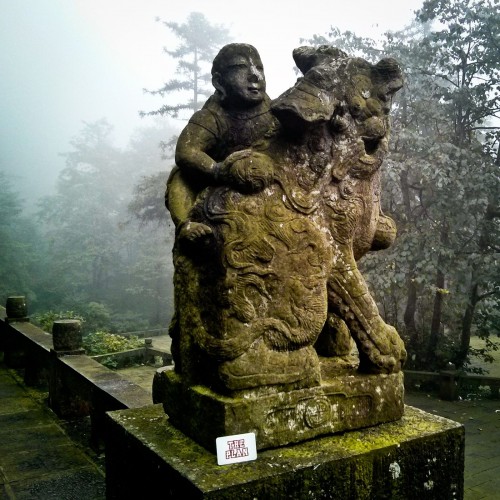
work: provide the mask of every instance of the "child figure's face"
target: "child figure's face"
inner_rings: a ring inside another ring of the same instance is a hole
[[[252,52],[245,53],[241,52],[229,56],[226,62],[223,73],[219,75],[218,83],[224,90],[224,103],[236,107],[249,107],[254,106],[262,102],[265,96],[266,85],[263,67],[260,57]]]

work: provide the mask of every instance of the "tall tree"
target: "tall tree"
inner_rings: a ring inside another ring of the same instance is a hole
[[[491,225],[500,214],[498,178],[500,162],[500,95],[499,91],[500,81],[500,11],[495,0],[427,0],[417,15],[420,21],[436,23],[437,28],[425,37],[423,47],[427,52],[428,66],[427,71],[441,82],[441,92],[437,95],[447,106],[450,121],[452,125],[450,141],[459,151],[457,158],[459,168],[465,162],[469,167],[467,173],[475,182],[490,175],[492,182],[479,182],[482,188],[480,193],[469,191],[469,196],[476,196],[477,203],[467,205],[475,214],[475,220],[460,232],[463,248],[468,254],[465,280],[463,284],[467,298],[461,323],[461,335],[458,352],[455,361],[461,365],[466,361],[475,309],[481,300],[499,291],[491,274],[488,256],[491,252]],[[442,222],[441,237],[448,240],[447,220]],[[435,308],[440,306],[436,295]]]
[[[211,83],[211,64],[218,51],[224,45],[230,41],[229,30],[222,25],[210,24],[204,15],[197,12],[192,12],[183,24],[158,20],[173,32],[180,42],[179,46],[172,50],[164,46],[165,53],[178,60],[176,72],[180,77],[169,80],[159,90],[144,90],[151,94],[163,97],[169,97],[169,101],[156,110],[148,112],[140,111],[141,116],[150,115],[157,115],[177,117],[181,114],[187,118],[202,107],[208,96],[212,94],[214,90]],[[173,161],[167,169],[144,175],[134,188],[134,197],[129,206],[129,212],[139,219],[143,224],[150,222],[164,223],[169,220],[164,207],[164,194],[166,179],[173,165]],[[168,141],[162,138],[158,142],[162,149],[165,158],[172,157],[177,137],[173,134]],[[169,96],[178,92],[183,93],[174,105],[176,99]]]
[[[23,214],[22,201],[12,187],[8,176],[4,171],[0,171],[0,298],[3,305],[9,295],[25,295],[31,303],[36,300],[37,294],[38,269],[37,263],[43,261],[43,255],[38,232],[32,220]],[[36,255],[35,248],[40,252]]]
[[[46,197],[40,202],[39,218],[45,224],[46,234],[51,246],[53,283],[47,286],[47,293],[53,292],[55,301],[66,301],[69,308],[78,303],[93,301],[99,302],[105,300],[109,292],[110,281],[121,255],[119,240],[118,224],[127,176],[121,170],[123,154],[112,145],[111,138],[112,127],[104,119],[94,123],[86,123],[79,136],[71,141],[73,150],[65,154],[66,166],[61,172],[59,176],[55,195]]]
[[[498,150],[498,122],[492,120],[498,116],[498,63],[498,11],[490,1],[457,2],[449,0],[424,2],[423,11],[411,26],[401,32],[389,33],[378,43],[333,29],[327,37],[315,37],[315,43],[331,43],[351,53],[374,59],[392,55],[399,60],[406,75],[406,86],[397,96],[393,111],[392,145],[384,169],[383,208],[397,219],[398,237],[394,246],[387,251],[371,255],[363,264],[387,319],[397,325],[407,341],[410,353],[410,366],[425,368],[437,367],[449,360],[464,365],[477,306],[482,299],[487,306],[476,315],[485,325],[499,288],[498,263],[498,226],[497,213],[499,172],[496,154]],[[434,31],[430,16],[451,8],[447,15],[439,18],[438,31]]]
[[[174,78],[168,81],[160,88],[156,90],[145,90],[145,92],[163,97],[168,97],[168,101],[158,109],[148,112],[140,111],[140,116],[151,115],[157,115],[187,118],[202,107],[208,96],[212,94],[214,90],[211,83],[211,64],[219,49],[231,40],[228,29],[222,25],[211,24],[202,13],[194,12],[188,16],[187,21],[181,24],[157,19],[173,32],[180,42],[179,46],[172,50],[164,46],[165,53],[178,60],[176,71],[179,78]],[[173,162],[167,169],[143,176],[134,189],[135,194],[130,206],[130,212],[144,224],[150,221],[163,222],[168,220],[164,205],[164,193],[166,177],[173,166]],[[173,134],[168,138],[163,136],[158,142],[163,152],[164,158],[172,158],[178,135]],[[178,98],[172,97],[176,92],[181,94]]]
[[[131,141],[126,160],[142,168],[136,168],[137,175],[133,187],[132,196],[128,205],[128,214],[139,221],[143,225],[153,222],[161,226],[169,223],[170,219],[166,210],[164,198],[167,178],[173,165],[173,160],[163,156],[158,145],[164,137],[172,133],[170,127],[164,126],[159,126],[140,129]]]
[[[165,136],[165,131],[163,127],[152,129],[143,129],[132,143],[128,159],[143,166],[140,177],[135,179],[132,193],[127,206],[127,228],[141,237],[135,239],[129,267],[129,279],[125,289],[143,309],[148,311],[148,318],[151,325],[165,326],[173,311],[173,267],[171,253],[174,235],[174,229],[165,207],[164,197],[167,178],[172,165],[161,158],[158,143],[161,135]]]
[[[152,230],[139,235],[138,224],[130,220],[127,207],[132,198],[133,186],[141,177],[159,169],[162,162],[157,143],[158,137],[165,132],[164,127],[158,130],[150,128],[136,133],[127,149],[117,149],[112,142],[112,128],[105,120],[85,124],[80,134],[71,142],[72,150],[65,154],[66,168],[60,173],[55,195],[45,198],[41,204],[39,214],[51,249],[44,294],[46,298],[45,309],[72,309],[84,316],[99,310],[109,311],[109,328],[128,328],[148,322],[152,325],[165,324],[171,312],[168,286],[171,281],[168,259],[168,245],[164,231]]]
[[[149,112],[141,112],[141,115],[166,115],[177,117],[179,113],[185,111],[191,114],[201,108],[207,97],[212,93],[210,67],[217,52],[222,46],[230,41],[229,30],[222,25],[211,25],[204,15],[198,12],[193,12],[188,16],[187,21],[181,24],[175,22],[161,21],[165,26],[171,30],[180,41],[179,47],[171,50],[164,46],[165,53],[178,60],[176,71],[180,78],[175,78],[168,81],[160,88],[156,90],[144,90],[151,94],[163,97],[176,92],[185,92],[187,97],[185,101],[173,104],[174,98],[156,110]]]

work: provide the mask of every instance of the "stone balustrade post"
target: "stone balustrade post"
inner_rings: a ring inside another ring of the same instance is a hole
[[[9,296],[6,301],[6,323],[17,322],[28,322],[29,320],[27,309],[27,305],[25,296]]]
[[[13,368],[19,368],[25,366],[25,353],[23,347],[14,341],[12,334],[7,329],[2,335],[0,339],[0,348],[4,353],[4,360],[7,365]],[[26,299],[25,296],[9,296],[6,301],[6,312],[5,323],[9,324],[17,322],[29,322]]]
[[[54,321],[52,329],[54,351],[59,355],[66,355],[64,354],[73,355],[84,354],[85,352],[83,348],[81,328],[81,321],[74,319],[63,319]]]
[[[453,401],[458,400],[459,394],[458,379],[459,381],[459,372],[454,365],[450,363],[450,365],[447,370],[440,371],[439,396],[442,400]]]
[[[85,401],[82,400],[79,394],[67,379],[68,372],[64,370],[64,366],[59,358],[71,355],[82,355],[86,353],[83,348],[81,328],[81,321],[76,319],[63,319],[54,321],[52,329],[53,343],[53,349],[51,349],[52,359],[49,381],[49,407],[59,416],[63,418],[73,418],[89,414],[89,408]]]

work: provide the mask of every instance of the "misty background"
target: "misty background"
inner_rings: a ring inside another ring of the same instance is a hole
[[[190,85],[196,80],[210,94],[213,90],[209,80],[199,77],[209,68],[178,76],[178,60],[167,53],[186,43],[187,63],[195,46],[212,60],[220,46],[231,41],[249,43],[258,48],[264,65],[269,96],[274,99],[296,82],[292,50],[301,45],[330,44],[375,63],[383,57],[396,57],[405,72],[405,84],[394,100],[390,151],[383,166],[382,208],[395,219],[399,234],[393,247],[367,256],[359,263],[386,321],[395,326],[404,338],[409,354],[408,368],[441,369],[451,362],[472,372],[477,369],[473,359],[488,361],[497,345],[491,338],[500,334],[500,19],[499,0],[404,0],[399,2],[363,0],[333,1],[241,2],[190,0],[176,3],[156,0],[0,0],[0,302],[12,295],[26,295],[33,321],[46,326],[56,317],[84,318],[84,334],[98,331],[127,332],[166,329],[173,313],[171,249],[175,232],[163,202],[165,183],[172,164],[174,140],[192,113],[193,91],[161,90],[168,81],[182,77]],[[218,33],[222,41],[197,40],[194,19]],[[156,113],[161,107],[187,104],[185,113]],[[482,348],[471,348],[472,337],[483,339]]]
[[[81,129],[82,121],[92,122],[104,117],[113,125],[116,143],[125,146],[135,128],[150,125],[151,118],[140,119],[138,111],[159,108],[163,99],[145,94],[142,89],[156,89],[174,74],[176,61],[163,52],[163,46],[175,47],[178,43],[173,34],[154,18],[182,23],[192,11],[202,12],[212,24],[222,24],[229,28],[234,41],[253,44],[260,51],[265,67],[269,95],[273,98],[294,84],[292,50],[300,44],[300,39],[326,33],[331,25],[366,36],[373,36],[390,29],[398,29],[408,23],[421,2],[416,0],[373,2],[369,0],[357,0],[346,2],[316,1],[313,8],[299,1],[277,2],[255,1],[250,4],[222,1],[107,0],[38,0],[34,2],[22,2],[15,0],[0,0],[0,65],[1,69],[0,88],[0,168],[6,170],[30,207],[42,196],[53,191],[57,176],[65,161],[59,154],[67,151],[69,142]],[[183,121],[164,117],[175,128],[183,127]]]

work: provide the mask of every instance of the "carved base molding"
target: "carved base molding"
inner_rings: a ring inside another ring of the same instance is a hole
[[[171,423],[192,439],[211,451],[215,450],[216,437],[252,432],[256,433],[257,449],[273,448],[310,439],[318,436],[367,427],[400,419],[404,410],[404,389],[402,372],[388,375],[365,375],[348,370],[332,379],[324,379],[320,386],[286,392],[264,393],[242,393],[237,397],[222,396],[201,385],[189,387],[183,384],[181,377],[172,370],[157,372],[154,384],[153,395],[155,402],[162,402]]]

